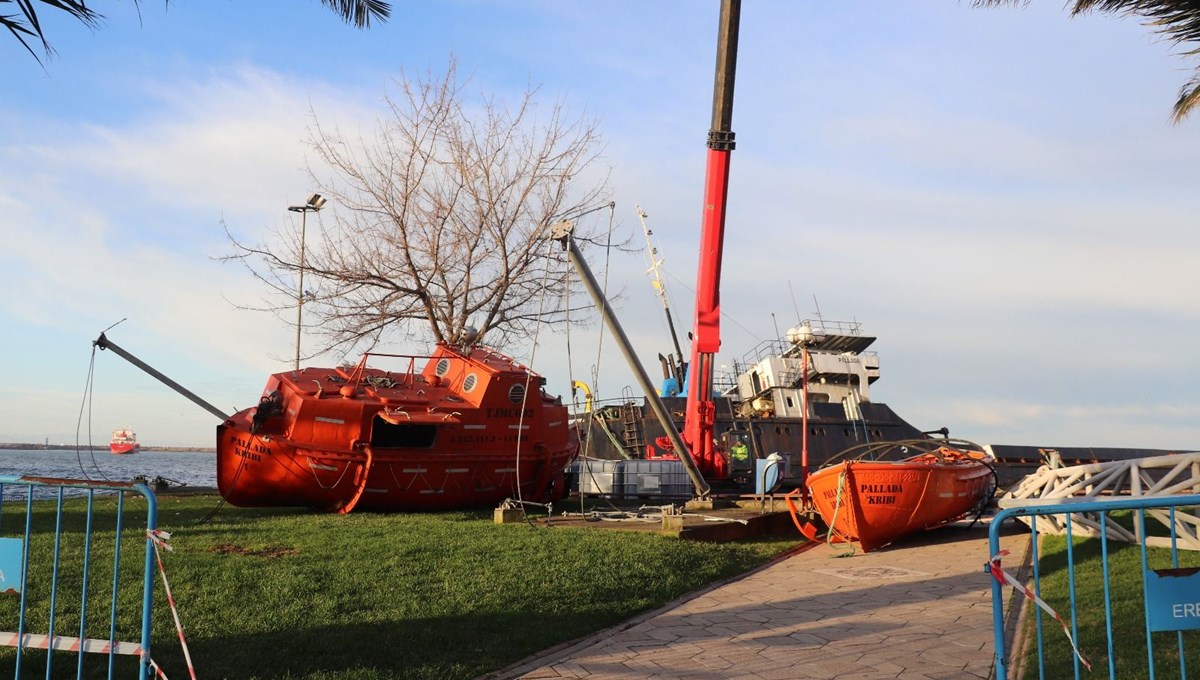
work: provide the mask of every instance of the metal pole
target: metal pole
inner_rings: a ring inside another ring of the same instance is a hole
[[[604,296],[600,287],[571,237],[574,225],[570,222],[561,222],[551,226],[551,238],[560,241],[567,251],[569,259],[579,274],[584,285],[611,331],[615,340],[622,351],[653,411],[678,454],[693,485],[697,498],[707,498],[711,488],[702,476],[665,407],[651,383],[619,321]]]
[[[808,452],[808,440],[809,428],[808,424],[809,404],[809,393],[808,389],[809,375],[809,348],[805,345],[801,347],[802,353],[802,405],[803,409],[802,416],[802,463],[801,476],[802,502],[808,503],[808,493],[807,480],[809,471]]]
[[[305,244],[307,205],[300,211],[302,216],[302,228],[300,248],[300,254],[299,281],[297,295],[296,344],[294,368],[297,372],[300,368],[300,354],[302,322],[303,288],[303,279],[305,263]]]
[[[219,418],[223,421],[228,420],[230,416],[188,390],[112,342],[102,333],[93,344],[103,350],[109,349],[142,370]]]

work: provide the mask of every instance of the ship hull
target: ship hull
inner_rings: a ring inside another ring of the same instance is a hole
[[[962,459],[944,463],[940,457],[929,454],[900,461],[847,461],[821,469],[810,476],[807,483],[813,505],[834,537],[858,542],[864,551],[875,550],[909,534],[943,525],[962,517],[987,502],[994,489],[994,473],[985,460]]]
[[[862,420],[849,420],[838,404],[813,404],[813,415],[808,420],[807,457],[804,453],[805,419],[789,417],[735,418],[736,401],[722,397],[714,400],[715,412],[713,434],[718,441],[728,433],[748,433],[753,458],[764,458],[776,452],[784,459],[782,486],[797,487],[803,485],[806,460],[808,471],[814,471],[845,450],[870,442],[916,439],[926,436],[883,403],[861,404]],[[594,458],[660,457],[665,453],[655,447],[655,441],[666,433],[648,405],[636,406],[637,430],[622,423],[619,409],[611,411],[604,423],[599,422],[600,415],[581,426],[586,432],[583,454]],[[723,483],[752,489],[752,468],[739,471],[735,469],[729,480],[708,480],[718,486]],[[686,400],[681,398],[662,398],[680,429]]]
[[[140,445],[136,443],[112,443],[110,446],[110,450],[112,454],[121,455],[138,453],[140,450]]]

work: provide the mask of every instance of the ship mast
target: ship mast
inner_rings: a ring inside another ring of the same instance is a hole
[[[666,364],[667,377],[674,379],[679,390],[683,388],[682,381],[687,372],[682,352],[670,307],[665,285],[661,272],[662,258],[658,257],[658,250],[654,246],[651,239],[652,232],[648,227],[645,219],[648,215],[638,204],[636,208],[645,238],[650,267],[646,270],[646,274],[651,275],[653,285],[662,302],[675,352],[669,363],[659,355]],[[676,396],[666,394],[664,385],[664,393],[660,396]]]
[[[713,438],[714,407],[712,399],[713,368],[715,356],[720,347],[720,311],[719,290],[730,159],[735,143],[731,127],[738,33],[740,17],[740,0],[722,0],[719,25],[712,120],[707,142],[706,174],[691,356],[683,437],[699,467],[707,475],[720,479],[728,475],[728,464],[715,448]]]

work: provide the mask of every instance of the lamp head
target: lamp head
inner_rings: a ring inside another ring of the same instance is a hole
[[[289,206],[288,211],[304,213],[311,211],[319,211],[325,204],[327,200],[319,194],[314,193],[304,205]]]

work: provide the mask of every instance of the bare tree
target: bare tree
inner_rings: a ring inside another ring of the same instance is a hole
[[[297,239],[284,234],[271,245],[250,246],[233,239],[236,258],[247,260],[258,277],[295,301],[291,278],[300,270],[317,281],[319,295],[304,304],[305,316],[315,321],[309,328],[325,337],[325,349],[375,346],[388,332],[427,336],[434,341],[464,342],[474,333],[496,347],[531,336],[537,323],[560,323],[569,317],[563,297],[566,267],[558,245],[547,239],[548,226],[556,220],[584,213],[607,200],[607,177],[593,168],[601,141],[594,120],[566,117],[561,101],[542,111],[535,100],[536,90],[526,90],[511,109],[485,94],[469,105],[453,61],[442,77],[396,79],[396,92],[385,97],[390,115],[381,121],[373,137],[351,139],[315,123],[309,140],[319,162],[310,165],[331,167],[333,178],[324,180],[312,170],[314,182],[336,207],[317,243],[301,260]]]
[[[1067,0],[1066,5],[1073,16],[1092,11],[1142,18],[1144,23],[1177,45],[1195,44],[1200,42],[1200,4],[1193,0]],[[1200,67],[1198,67],[1191,78],[1181,89],[1173,110],[1173,121],[1179,123],[1200,103]],[[1016,5],[1026,5],[1030,0],[973,0],[974,6]],[[1200,47],[1190,47],[1182,54],[1193,57],[1200,53]]]

